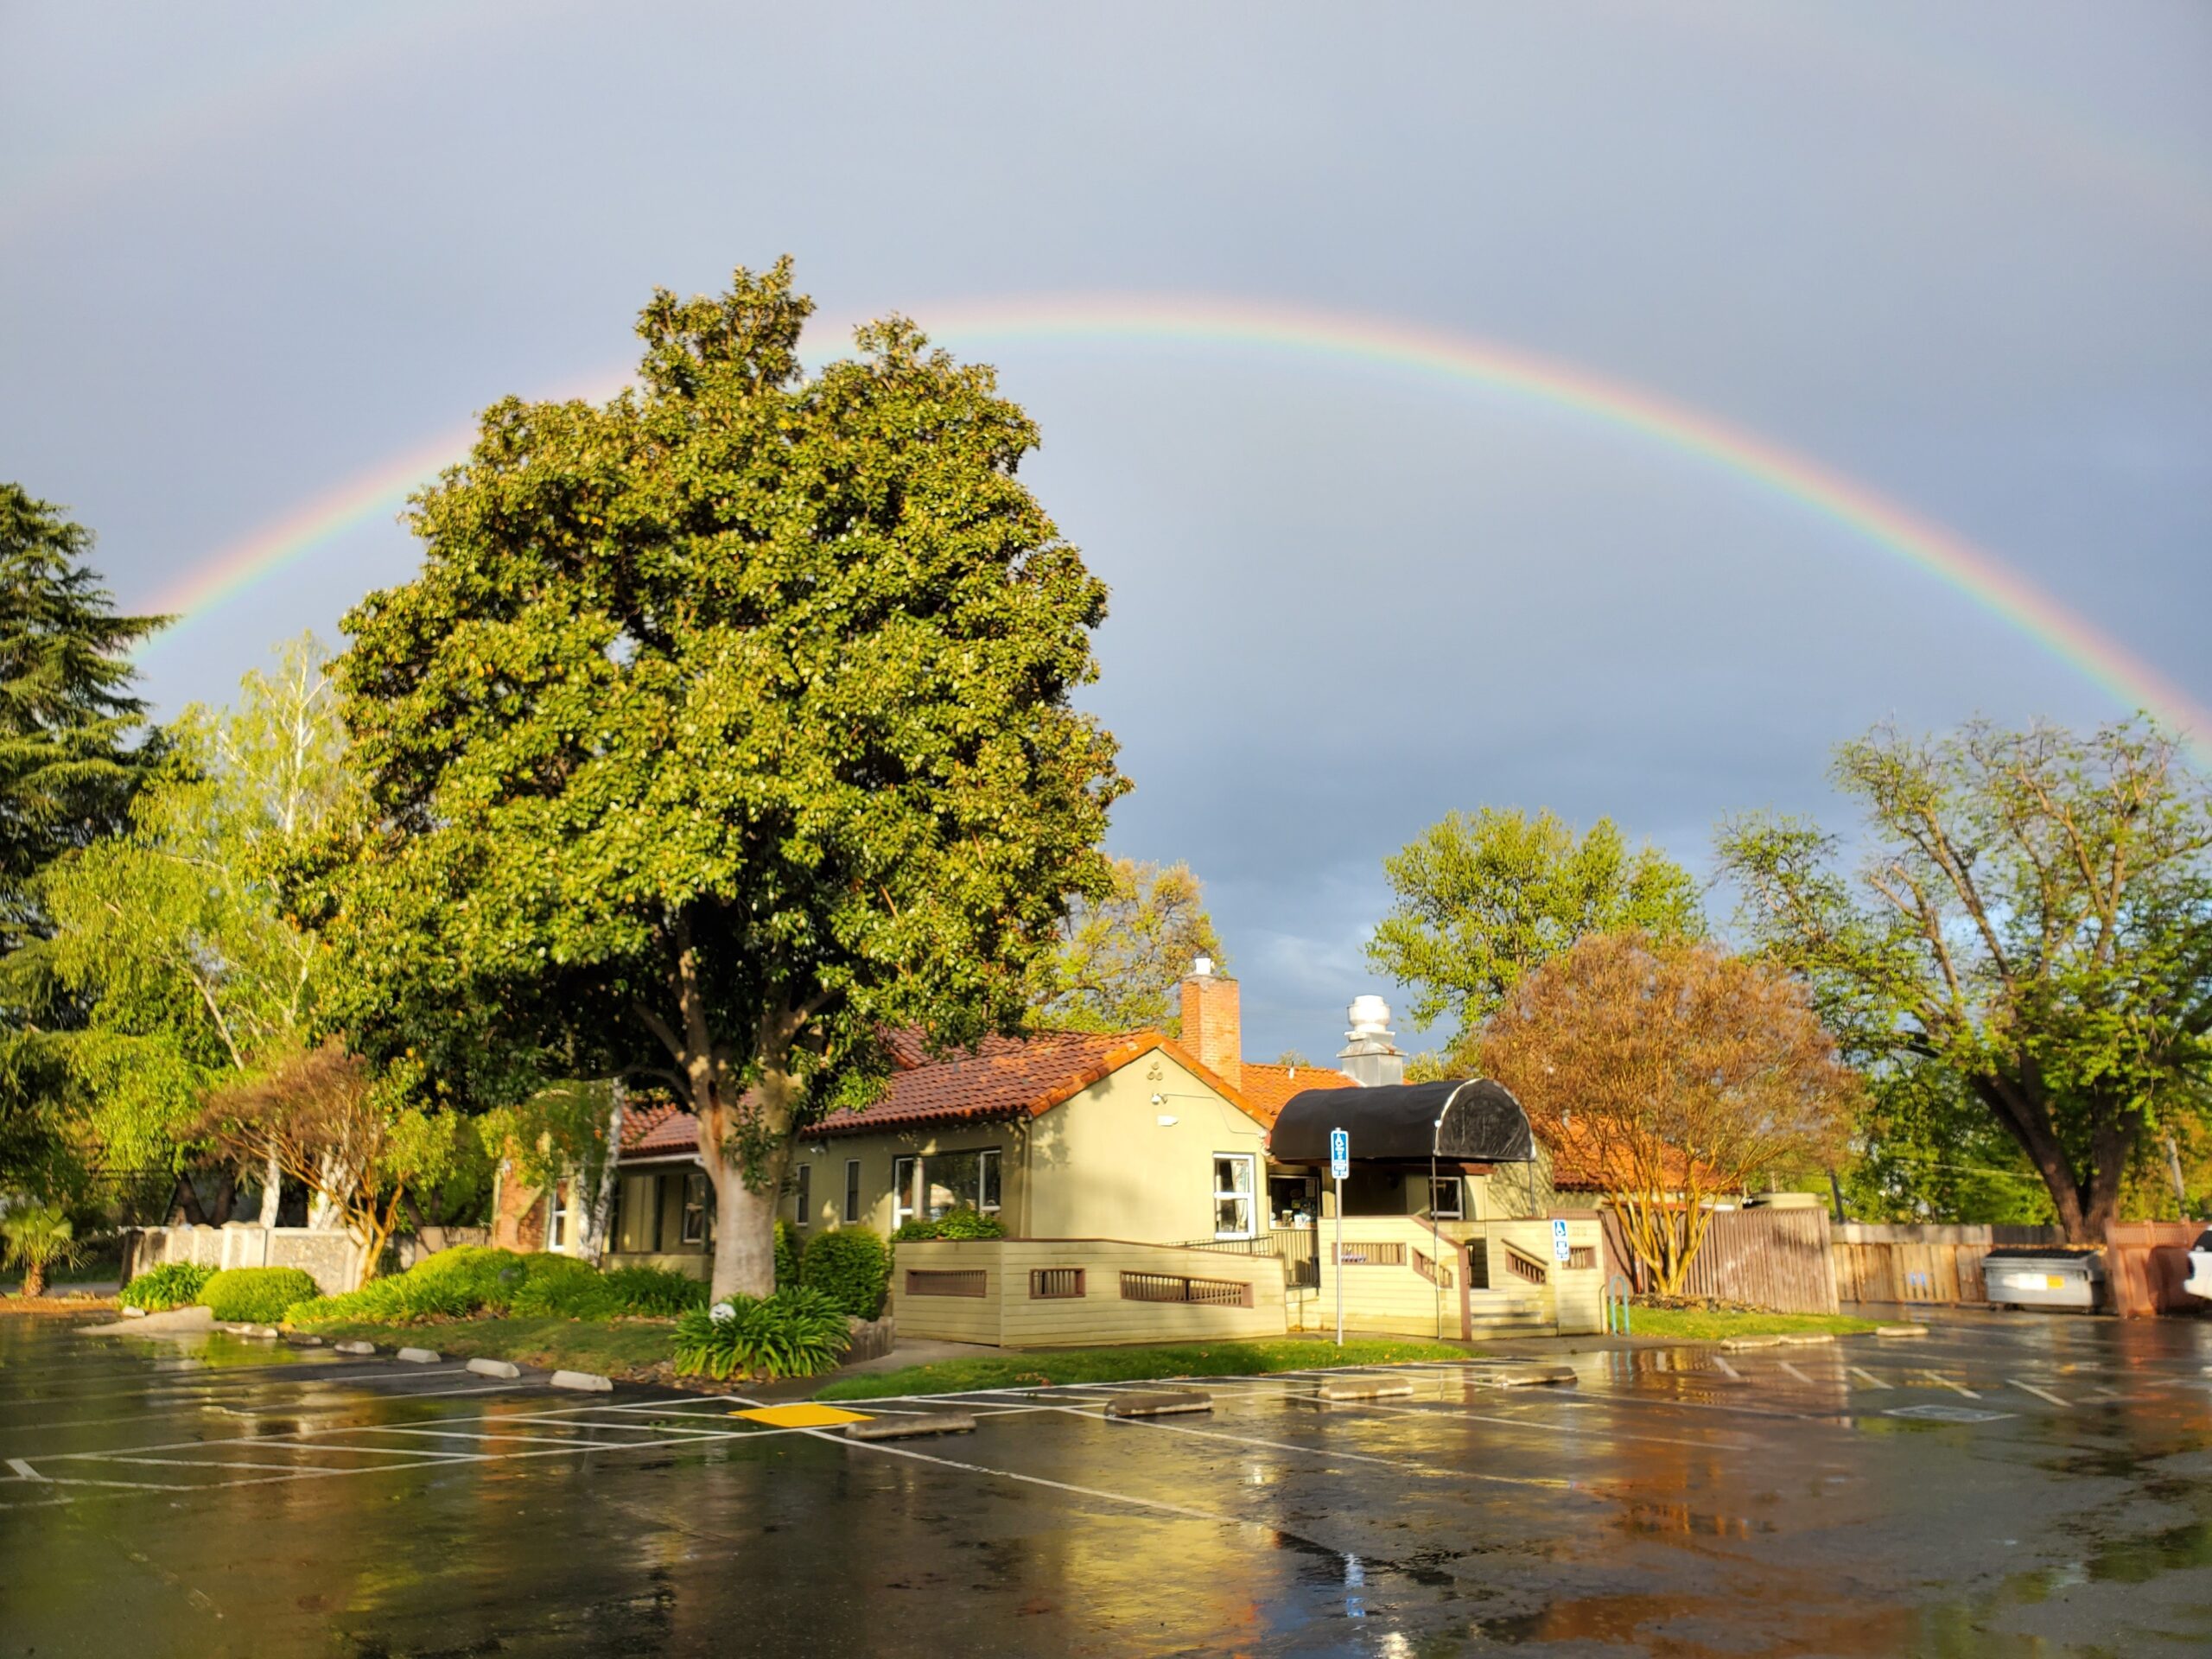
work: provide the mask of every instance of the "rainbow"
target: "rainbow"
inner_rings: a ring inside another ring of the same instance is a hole
[[[1018,298],[943,307],[923,318],[936,342],[969,347],[1027,340],[1256,351],[1394,372],[1564,410],[1706,465],[1834,524],[1939,582],[2090,678],[2126,709],[2142,709],[2190,738],[2201,758],[2212,760],[2212,715],[2155,670],[1988,552],[1852,480],[1767,439],[1632,385],[1480,339],[1370,317],[1237,301],[1109,295]],[[465,455],[472,434],[457,433],[373,468],[194,569],[151,601],[151,608],[190,620],[245,587],[307,556],[333,536],[402,502],[411,489]]]

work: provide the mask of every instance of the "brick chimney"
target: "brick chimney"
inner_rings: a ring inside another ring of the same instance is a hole
[[[1216,974],[1210,957],[1196,957],[1192,972],[1180,982],[1181,1043],[1198,1061],[1236,1088],[1241,1088],[1241,1025],[1238,983],[1232,979]]]

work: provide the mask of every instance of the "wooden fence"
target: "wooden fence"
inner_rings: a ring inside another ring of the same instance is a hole
[[[2054,1228],[2029,1226],[1888,1224],[1846,1223],[1836,1230],[1832,1251],[1836,1293],[1845,1301],[1933,1304],[1986,1301],[1981,1261],[1993,1248],[2055,1245],[2063,1242],[2063,1234]]]
[[[1719,1211],[1710,1218],[1702,1248],[1692,1262],[1683,1294],[1792,1313],[1832,1313],[1838,1311],[1838,1281],[1831,1263],[1829,1223],[1825,1211],[1816,1208],[1759,1208]],[[1609,1209],[1604,1212],[1607,1285],[1621,1276],[1639,1292],[1651,1288],[1648,1278],[1627,1248],[1618,1216]]]
[[[2190,1274],[2189,1249],[2194,1240],[2206,1230],[2206,1224],[2199,1221],[2114,1222],[2108,1226],[2107,1249],[2107,1292],[2114,1312],[2126,1318],[2202,1312],[2206,1305],[2181,1287]]]

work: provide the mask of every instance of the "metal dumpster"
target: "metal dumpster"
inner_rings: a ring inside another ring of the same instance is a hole
[[[2069,1249],[2050,1247],[2005,1247],[1992,1250],[1983,1258],[1982,1269],[1986,1298],[1994,1306],[2089,1312],[2104,1305],[2107,1272],[2101,1252],[2093,1249]]]

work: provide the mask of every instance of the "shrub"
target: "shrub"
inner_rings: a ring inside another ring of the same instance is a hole
[[[621,1311],[617,1298],[594,1268],[580,1259],[556,1255],[536,1255],[520,1258],[524,1268],[523,1279],[507,1299],[505,1311],[525,1317],[562,1317],[582,1319],[607,1319]]]
[[[119,1294],[120,1305],[150,1313],[196,1305],[203,1289],[216,1270],[211,1268],[186,1262],[166,1262],[136,1274]]]
[[[798,1287],[802,1282],[800,1243],[791,1223],[779,1218],[775,1224],[773,1249],[774,1281],[778,1290]]]
[[[702,1308],[707,1305],[709,1287],[703,1281],[676,1270],[641,1266],[611,1269],[602,1275],[623,1313],[638,1317],[673,1319],[694,1308]]]
[[[901,1224],[892,1235],[893,1243],[912,1240],[942,1239],[962,1240],[997,1238],[1006,1236],[1006,1227],[997,1216],[966,1207],[956,1209],[938,1219],[913,1218]]]
[[[890,1269],[889,1251],[881,1239],[869,1229],[847,1228],[821,1233],[809,1242],[804,1253],[803,1276],[805,1287],[824,1294],[850,1316],[874,1320],[880,1313],[887,1287]]]
[[[269,1324],[283,1319],[294,1305],[318,1299],[319,1289],[310,1274],[296,1268],[267,1267],[226,1269],[214,1274],[205,1285],[200,1296],[217,1320]]]
[[[356,1319],[390,1324],[465,1318],[481,1313],[604,1320],[623,1315],[672,1318],[688,1308],[704,1306],[706,1287],[680,1273],[652,1268],[626,1268],[602,1274],[579,1259],[552,1253],[522,1254],[486,1247],[464,1247],[435,1254],[406,1272],[372,1281],[354,1292],[303,1303],[293,1312],[297,1321]]]
[[[826,1295],[804,1287],[793,1287],[764,1300],[739,1295],[711,1308],[688,1311],[678,1322],[674,1353],[677,1375],[705,1375],[722,1381],[739,1374],[764,1377],[811,1376],[832,1368],[846,1347],[849,1330],[846,1313]]]

